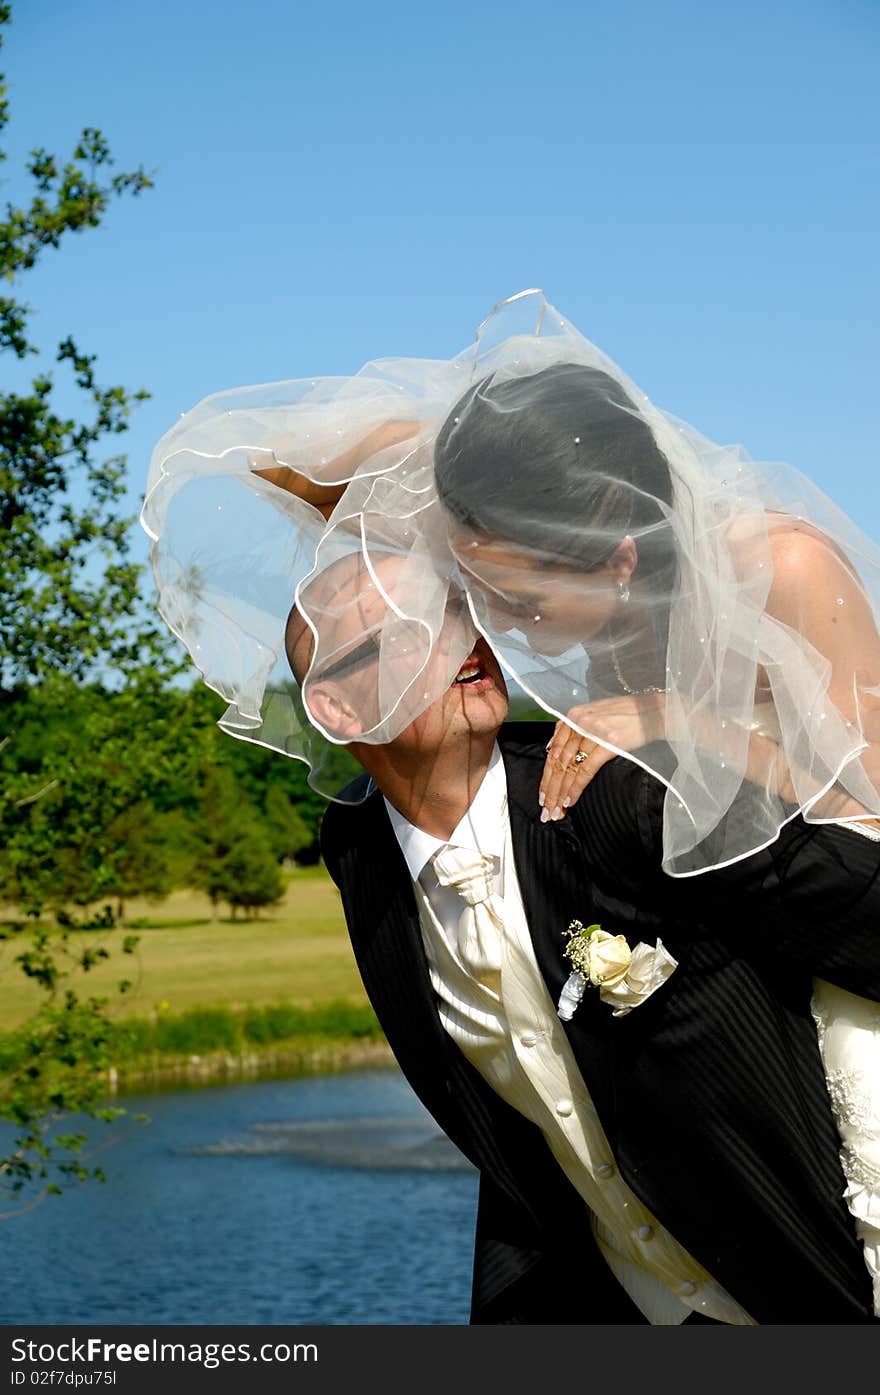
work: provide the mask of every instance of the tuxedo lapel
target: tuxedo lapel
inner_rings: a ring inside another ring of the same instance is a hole
[[[419,927],[418,914],[411,880],[401,851],[394,836],[381,795],[377,792],[353,813],[359,825],[348,854],[356,864],[342,882],[344,897],[348,892],[346,912],[353,945],[366,990],[393,1051],[417,1093],[433,1113],[442,1102],[444,1116],[449,1114],[448,1096],[443,1085],[453,1047],[440,1021]]]
[[[411,879],[380,795],[372,795],[362,805],[336,816],[357,820],[348,835],[339,878],[352,943],[366,991],[402,1072],[435,1120],[458,1147],[528,1219],[519,1267],[535,1261],[528,1247],[553,1215],[553,1229],[559,1229],[558,1208],[580,1205],[558,1170],[538,1130],[496,1094],[464,1057],[441,1023],[426,958]]]
[[[509,815],[517,876],[536,960],[554,1006],[573,967],[564,954],[566,939],[564,932],[574,918],[589,924],[596,916],[593,890],[583,854],[566,821],[541,823],[537,795],[544,754],[535,754],[533,732],[526,746],[507,730],[502,731],[500,742],[507,775]],[[611,1010],[601,1002],[597,992],[586,992],[572,1020],[562,1024],[581,1068],[584,1080],[611,1141],[615,1110],[615,1090],[606,1034]]]

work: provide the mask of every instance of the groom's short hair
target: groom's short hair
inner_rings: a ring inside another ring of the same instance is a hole
[[[312,630],[303,614],[295,603],[289,613],[286,624],[284,641],[286,654],[291,671],[298,684],[302,684],[310,665],[314,649],[314,638]]]

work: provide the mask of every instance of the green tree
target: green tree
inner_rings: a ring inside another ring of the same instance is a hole
[[[83,413],[73,417],[55,407],[53,367],[42,366],[24,391],[0,391],[0,709],[6,718],[31,683],[59,676],[78,681],[109,670],[123,690],[154,691],[168,665],[164,634],[139,611],[139,570],[129,556],[129,522],[123,514],[124,459],[102,456],[97,447],[126,429],[132,407],[147,394],[100,384],[92,356],[68,335],[51,355],[82,395]],[[108,951],[102,940],[112,929],[112,916],[84,922],[99,937],[83,936],[69,921],[53,936],[42,925],[29,934],[20,922],[2,928],[21,969],[44,989],[44,1003],[34,1019],[0,1050],[0,1113],[16,1123],[17,1135],[11,1154],[0,1160],[0,1190],[20,1203],[22,1189],[36,1181],[46,1191],[59,1189],[57,1179],[103,1175],[84,1165],[82,1134],[51,1134],[60,1116],[75,1112],[106,1119],[119,1112],[103,1108],[109,1024],[105,999],[80,997],[73,984]],[[98,128],[86,127],[63,162],[41,147],[33,150],[25,168],[33,191],[19,206],[8,203],[0,220],[0,274],[11,290],[0,297],[0,351],[23,363],[39,353],[30,333],[30,308],[16,291],[20,277],[69,237],[98,226],[114,198],[143,192],[151,183],[143,169],[113,174],[110,149]],[[0,786],[0,827],[9,834],[4,854],[14,864],[2,876],[22,889],[34,913],[52,890],[45,882],[51,831],[39,808],[75,783],[76,762],[56,770],[14,768]],[[5,85],[0,79],[0,131],[9,120]],[[0,45],[11,16],[11,5],[0,2]],[[26,859],[34,837],[41,838],[30,875]],[[0,745],[14,744],[17,732],[7,725]],[[120,950],[132,953],[136,941],[127,936]],[[92,850],[99,869],[104,862],[99,848]]]
[[[228,765],[209,766],[204,774],[201,801],[197,882],[210,898],[215,916],[219,901],[228,901],[234,916],[238,907],[253,911],[278,901],[284,893],[284,879],[279,868],[270,830],[241,789],[235,773]]]
[[[109,824],[108,832],[111,848],[111,870],[108,889],[116,900],[116,918],[121,923],[125,912],[124,900],[137,895],[146,895],[155,899],[165,898],[172,889],[174,870],[169,829],[179,825],[173,814],[159,815],[151,801],[142,800],[123,811]]]
[[[149,681],[129,681],[119,692],[58,675],[21,691],[5,708],[8,726],[16,734],[0,754],[0,784],[24,784],[42,793],[0,816],[4,853],[0,866],[0,899],[33,913],[141,893],[160,895],[191,869],[194,836],[173,801],[183,787],[194,787],[219,735],[201,703],[190,694]]]
[[[281,758],[277,752],[246,741],[228,739],[221,735],[216,758],[234,770],[237,783],[254,807],[266,813],[270,790],[278,789],[288,798],[310,834],[310,844],[303,847],[317,847],[320,823],[326,806],[326,799],[308,785],[308,767],[299,760]],[[359,769],[349,754],[340,749],[342,758],[352,763],[354,768],[350,779]],[[339,778],[338,787],[345,783],[345,778]]]
[[[293,861],[305,849],[310,847],[314,840],[314,835],[283,789],[278,786],[273,786],[266,792],[264,821],[274,856],[278,862]]]
[[[95,356],[84,352],[69,335],[55,348],[54,361],[68,371],[83,394],[87,415],[84,421],[58,412],[53,405],[54,375],[47,368],[37,373],[26,392],[0,392],[0,688],[7,691],[23,680],[61,671],[83,677],[100,664],[123,674],[141,671],[145,659],[164,651],[164,637],[139,611],[139,567],[130,560],[130,521],[121,511],[125,488],[125,457],[96,457],[97,443],[127,430],[132,406],[149,395],[141,389],[132,393],[119,386],[102,387],[95,374]],[[98,226],[112,199],[127,193],[138,195],[152,183],[142,169],[110,176],[111,152],[100,131],[86,127],[64,164],[40,147],[32,151],[27,167],[36,191],[24,207],[7,206],[0,227],[0,276],[12,284],[66,237]],[[12,295],[0,296],[0,350],[24,361],[39,352],[29,333],[30,306]],[[0,79],[0,131],[9,117],[5,84]],[[10,5],[0,3],[0,30],[10,19]]]
[[[248,801],[242,799],[232,770],[226,766],[210,766],[205,773],[201,794],[198,839],[199,851],[195,881],[209,896],[215,918],[218,902],[225,898],[227,883],[225,864],[235,845],[238,825],[244,809],[249,811]]]
[[[276,860],[266,831],[259,823],[253,822],[242,829],[231,851],[220,866],[223,888],[221,895],[229,902],[234,919],[238,907],[257,915],[261,907],[277,903],[283,897],[285,886],[284,878]]]

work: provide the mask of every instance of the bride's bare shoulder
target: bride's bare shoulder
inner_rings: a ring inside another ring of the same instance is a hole
[[[875,612],[857,568],[837,541],[814,525],[792,516],[768,515],[769,529],[768,538],[772,563],[772,581],[765,607],[767,614],[803,634],[818,651],[828,659],[832,667],[831,685],[839,706],[849,714],[854,676],[857,672],[861,686],[876,684],[880,678],[880,639]],[[879,699],[862,694],[861,702],[875,708]]]
[[[726,537],[735,571],[741,579],[753,573],[757,568],[768,563],[774,588],[799,587],[806,584],[814,591],[824,583],[844,582],[848,577],[852,583],[859,585],[857,572],[841,546],[829,535],[808,520],[779,511],[765,510],[739,516],[728,527]]]
[[[831,536],[807,520],[783,513],[767,511],[768,543],[773,571],[773,589],[776,594],[791,589],[798,593],[803,602],[803,587],[818,599],[825,590],[835,601],[842,591],[846,599],[855,599],[855,594],[863,595],[863,587],[855,567],[840,544]]]

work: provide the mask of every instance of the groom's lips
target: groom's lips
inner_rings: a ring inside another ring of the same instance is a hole
[[[495,686],[495,681],[477,645],[463,664],[450,687],[465,693],[481,693]]]

